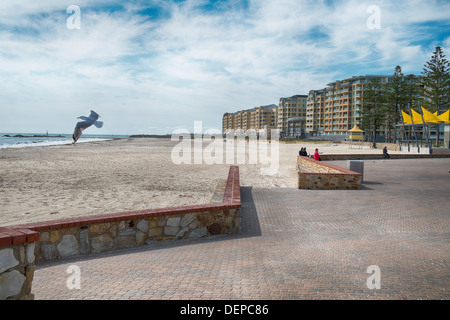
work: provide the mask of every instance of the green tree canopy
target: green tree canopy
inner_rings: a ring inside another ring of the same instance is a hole
[[[386,100],[386,92],[385,87],[379,77],[374,77],[366,84],[363,99],[362,122],[362,128],[369,132],[374,148],[376,145],[376,138],[377,130],[382,123],[385,116],[386,108],[385,110]]]
[[[441,113],[443,111],[447,110],[450,104],[450,62],[446,59],[441,47],[437,46],[430,60],[425,65],[422,74],[422,80],[421,82],[423,86],[422,90],[423,102],[429,111]],[[437,127],[436,142],[439,146],[439,127]]]

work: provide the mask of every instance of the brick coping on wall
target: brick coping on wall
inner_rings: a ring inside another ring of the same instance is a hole
[[[323,161],[317,161],[308,157],[300,156],[297,157],[316,164],[320,164],[322,166],[335,170],[335,172],[323,173],[325,172],[309,172],[305,173],[299,172],[299,174],[314,175],[361,175],[362,177],[362,174],[352,171],[348,169],[336,166],[328,163],[324,163]]]
[[[229,172],[227,180],[222,203],[216,203],[185,206],[157,209],[152,209],[91,216],[80,217],[30,223],[19,225],[0,227],[0,247],[4,247],[14,245],[31,243],[39,240],[39,232],[41,231],[80,226],[85,226],[100,223],[115,222],[133,219],[146,218],[195,212],[229,209],[241,208],[241,202],[239,172],[239,166],[231,166]]]

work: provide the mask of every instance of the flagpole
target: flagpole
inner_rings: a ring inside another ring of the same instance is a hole
[[[414,121],[411,106],[410,108],[410,104],[408,104],[409,112],[411,116],[411,120],[414,133],[417,147],[418,149],[418,153],[420,153],[420,149],[417,137],[417,133],[416,133]]]
[[[424,120],[423,111],[419,101],[418,103],[420,112],[422,119],[422,120],[424,127],[424,132],[426,136],[427,143],[429,148],[429,154],[432,154],[432,149],[431,145],[429,141],[429,134],[428,136],[429,129],[427,125],[426,125]]]
[[[408,145],[408,152],[410,152],[410,146],[409,139],[406,133],[404,120],[400,105],[398,105],[399,113],[400,113],[400,117],[402,120],[402,125],[404,137],[406,138]],[[401,150],[401,144],[400,146],[400,152]]]

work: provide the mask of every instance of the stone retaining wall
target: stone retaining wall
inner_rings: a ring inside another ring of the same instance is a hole
[[[239,172],[239,167],[232,166],[225,184],[222,203],[216,202],[207,204],[172,208],[146,210],[58,220],[27,224],[18,226],[0,227],[0,299],[32,299],[31,286],[36,262],[56,259],[66,257],[134,247],[156,242],[181,239],[206,237],[221,234],[240,233],[240,210],[241,206]]]
[[[306,157],[298,156],[297,161],[298,185],[298,189],[360,189],[362,182],[362,174],[354,172],[350,170],[324,163],[321,161],[316,161]]]

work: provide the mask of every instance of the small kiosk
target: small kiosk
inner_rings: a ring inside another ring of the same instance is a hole
[[[355,125],[354,128],[349,131],[349,138],[351,142],[350,146],[350,150],[353,146],[353,141],[356,141],[360,143],[358,144],[360,149],[362,148],[362,144],[364,136],[364,131],[359,128],[358,125]]]

